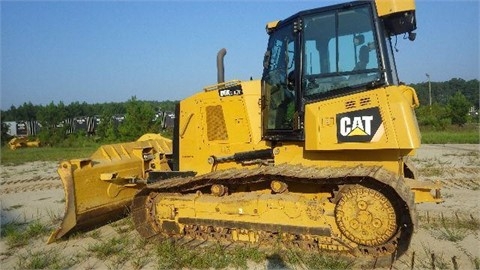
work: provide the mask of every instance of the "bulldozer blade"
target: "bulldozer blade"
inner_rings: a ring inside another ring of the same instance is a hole
[[[70,232],[84,230],[113,221],[117,220],[125,215],[135,193],[145,185],[140,184],[130,187],[125,187],[112,183],[97,181],[89,181],[91,180],[78,175],[75,177],[82,181],[74,181],[74,167],[83,162],[82,160],[74,161],[67,161],[62,163],[58,171],[64,187],[65,197],[65,214],[61,226],[51,234],[48,244],[60,238]]]
[[[63,184],[65,196],[65,213],[60,226],[49,236],[48,243],[51,243],[64,236],[77,231],[84,231],[120,219],[126,215],[136,193],[146,185],[148,174],[151,170],[160,171],[170,171],[165,157],[171,150],[171,141],[163,138],[154,140],[150,138],[146,141],[139,141],[127,143],[102,146],[88,159],[76,159],[62,162],[57,170]]]

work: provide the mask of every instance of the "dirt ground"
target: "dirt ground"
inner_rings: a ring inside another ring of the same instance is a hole
[[[418,204],[417,209],[419,217],[419,225],[413,237],[410,249],[405,255],[394,263],[393,269],[479,269],[480,261],[480,206],[480,145],[423,145],[412,160],[419,172],[420,180],[443,183],[442,194],[445,202],[438,204]],[[27,223],[35,220],[46,223],[59,223],[63,215],[64,207],[64,195],[61,183],[56,172],[57,162],[34,162],[16,166],[1,166],[0,204],[1,210],[0,221],[3,229],[9,223]],[[72,254],[84,251],[89,244],[99,240],[92,233],[91,237],[76,238],[49,245],[45,245],[48,235],[21,247],[15,248],[10,247],[4,238],[0,239],[0,269],[22,268],[22,261],[35,252],[47,252],[53,248]],[[97,269],[114,268],[103,260],[90,257],[76,259],[76,263],[70,269]],[[110,224],[101,228],[101,237],[109,237],[118,233]],[[265,264],[256,264],[251,267],[258,269],[277,268],[265,261]],[[141,265],[143,269],[156,268],[152,262]],[[118,268],[131,269],[132,265],[126,264]]]

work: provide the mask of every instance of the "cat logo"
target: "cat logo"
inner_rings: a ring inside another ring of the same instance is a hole
[[[362,110],[339,114],[336,116],[337,132],[337,138],[338,142],[375,142],[380,140],[384,133],[383,123],[380,114],[379,107],[371,108]]]

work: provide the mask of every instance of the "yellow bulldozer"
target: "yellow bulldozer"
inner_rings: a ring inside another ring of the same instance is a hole
[[[101,146],[91,157],[61,162],[58,171],[65,189],[66,209],[62,225],[50,236],[49,243],[74,231],[87,229],[119,218],[127,212],[131,215],[138,233],[145,238],[157,236],[259,244],[281,243],[309,251],[326,250],[370,260],[399,257],[407,250],[416,225],[415,203],[442,202],[439,185],[419,181],[414,167],[409,160],[420,145],[420,135],[414,111],[419,104],[415,90],[400,82],[396,70],[392,41],[398,34],[415,40],[415,4],[413,0],[375,0],[344,3],[300,12],[284,20],[268,23],[266,29],[269,39],[263,62],[262,80],[224,82],[223,61],[226,52],[223,48],[217,56],[218,74],[217,83],[180,102],[176,108],[174,133],[172,141],[157,134],[145,134],[139,141]]]
[[[29,138],[25,136],[14,136],[8,143],[9,147],[11,150],[15,150],[19,148],[32,147],[40,147],[41,145],[40,141],[38,138],[34,140]]]

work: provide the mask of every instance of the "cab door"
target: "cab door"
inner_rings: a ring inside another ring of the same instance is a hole
[[[298,34],[294,29],[294,23],[287,23],[275,30],[270,36],[268,47],[264,61],[264,71],[262,81],[262,107],[263,135],[266,140],[297,140],[301,138],[301,131],[299,117],[299,109],[300,105],[297,99],[299,97],[298,74],[298,62],[297,52],[299,51],[298,40]]]

